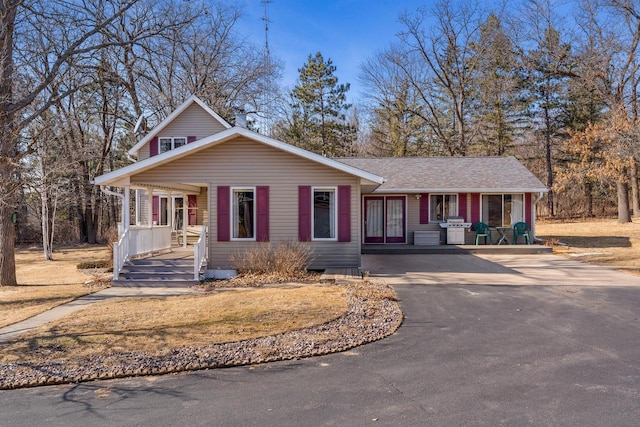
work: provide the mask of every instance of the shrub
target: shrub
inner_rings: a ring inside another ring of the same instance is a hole
[[[243,252],[234,254],[229,258],[235,269],[242,274],[274,274],[289,277],[306,270],[313,259],[313,251],[309,244],[302,242],[285,241],[287,242],[281,242],[274,246],[270,243],[259,243]]]
[[[81,270],[90,269],[97,269],[108,268],[112,267],[112,259],[107,259],[109,260],[101,260],[89,261],[80,263],[77,265],[77,269]]]
[[[109,253],[109,258],[113,263],[114,249],[114,244],[118,243],[119,238],[118,231],[116,227],[110,227],[105,232],[104,236],[107,241],[107,245]]]

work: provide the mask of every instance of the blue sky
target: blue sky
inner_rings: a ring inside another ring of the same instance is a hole
[[[413,12],[423,5],[431,6],[434,0],[344,0],[340,1],[296,0],[273,0],[268,4],[269,26],[269,42],[272,53],[284,63],[282,84],[289,89],[294,85],[298,75],[298,69],[302,67],[309,55],[320,51],[325,59],[330,58],[337,69],[336,73],[340,83],[350,83],[349,100],[352,102],[358,98],[361,89],[357,79],[360,64],[377,51],[386,47],[395,40],[395,34],[402,29],[398,21],[398,16],[405,11]],[[264,23],[261,19],[264,14],[264,7],[261,0],[245,0],[244,7],[245,16],[241,23],[239,30],[248,35],[252,42],[260,46],[264,45]]]

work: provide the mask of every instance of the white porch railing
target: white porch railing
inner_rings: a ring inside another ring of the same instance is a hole
[[[120,239],[114,246],[114,257],[113,280],[118,280],[120,271],[123,267],[126,261],[132,256],[166,250],[171,248],[171,226],[165,226],[144,227],[131,226],[125,230]]]
[[[203,224],[201,233],[198,241],[194,246],[194,280],[198,281],[200,279],[199,275],[201,266],[206,258],[206,226]]]
[[[145,226],[140,227],[136,226],[130,226],[130,256],[133,256],[148,253],[152,253],[157,251],[166,250],[171,248],[171,226],[155,226],[151,227]]]
[[[113,280],[118,280],[120,270],[123,268],[124,264],[130,255],[129,234],[129,229],[126,229],[117,243],[114,243],[113,250],[113,254],[114,258],[113,263]]]

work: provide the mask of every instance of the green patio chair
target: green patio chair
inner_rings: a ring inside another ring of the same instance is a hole
[[[473,225],[473,227],[476,232],[476,243],[474,244],[478,245],[479,239],[480,237],[484,237],[484,243],[486,246],[487,238],[488,238],[490,244],[494,244],[492,242],[491,235],[491,231],[489,227],[486,223],[480,222],[478,222]]]
[[[528,224],[524,222],[518,222],[513,225],[513,244],[517,244],[518,237],[522,237],[525,238],[527,244],[531,244],[530,229]]]

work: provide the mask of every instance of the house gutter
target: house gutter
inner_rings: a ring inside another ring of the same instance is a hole
[[[100,185],[100,188],[103,193],[113,196],[119,197],[122,199],[124,199],[124,195],[113,191],[112,190],[108,190],[105,186]]]
[[[125,210],[129,208],[125,205],[125,195],[118,193],[108,189],[104,186],[100,184],[100,190],[104,193],[108,195],[119,197],[121,199],[122,213],[122,232],[126,231],[125,227],[129,228],[128,227],[128,224],[125,223],[126,217]],[[126,194],[128,194],[128,191],[126,191]]]

